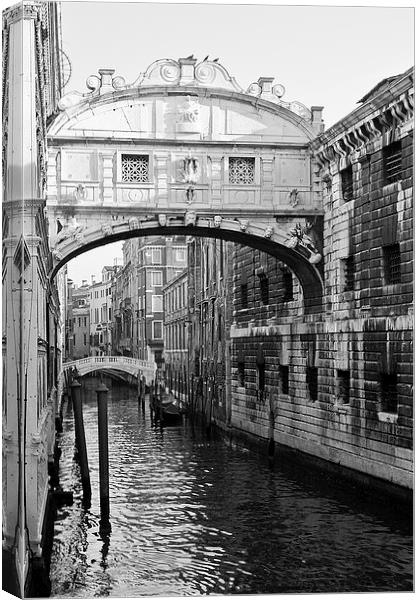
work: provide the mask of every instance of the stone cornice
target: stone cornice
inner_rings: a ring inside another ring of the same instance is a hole
[[[410,69],[386,89],[380,92],[326,131],[309,144],[321,166],[347,156],[355,150],[360,150],[368,143],[378,138],[388,131],[397,127],[413,119],[414,109],[413,86],[413,69]]]
[[[41,7],[41,2],[22,2],[15,5],[4,10],[3,15],[3,23],[5,27],[9,26],[10,24],[15,23],[23,19],[27,19],[28,20],[33,19],[35,20],[39,18],[39,11]]]

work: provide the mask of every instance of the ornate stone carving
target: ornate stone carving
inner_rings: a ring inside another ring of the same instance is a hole
[[[73,193],[73,195],[76,201],[81,201],[86,200],[87,194],[86,189],[82,184],[78,184]]]
[[[255,82],[250,84],[247,90],[247,94],[254,96],[256,96],[256,97],[261,95],[261,88],[258,83]]]
[[[264,237],[270,239],[273,235],[274,231],[273,227],[269,226],[267,226],[264,233]]]
[[[187,96],[186,100],[179,106],[176,121],[176,130],[179,132],[190,133],[199,132],[201,127],[200,120],[200,105],[198,101],[190,96]]]
[[[295,188],[291,190],[289,194],[289,204],[293,207],[297,206],[298,202],[299,204],[298,195],[299,193],[297,189]]]
[[[196,224],[197,216],[195,211],[188,211],[185,213],[184,220],[184,224],[187,226],[195,226]]]
[[[108,236],[113,234],[113,229],[112,225],[108,224],[103,224],[101,228],[102,232],[103,232],[104,236]]]
[[[162,227],[166,226],[167,222],[167,218],[166,214],[158,214],[158,222],[161,227]]]
[[[81,233],[84,228],[84,226],[79,225],[76,220],[77,219],[73,216],[68,219],[67,224],[62,228],[58,235],[56,239],[57,244],[62,242],[70,237],[75,236],[80,233]]]
[[[223,220],[222,216],[218,215],[215,215],[213,218],[213,223],[215,228],[220,228]]]
[[[296,224],[293,229],[290,230],[290,237],[287,241],[285,245],[290,248],[296,248],[299,246],[303,247],[309,254],[309,262],[315,264],[319,262],[322,258],[321,254],[317,250],[312,240],[309,236],[308,233],[312,227],[312,226],[308,221],[304,227],[299,223]]]
[[[131,217],[129,220],[129,226],[130,230],[134,230],[139,228],[139,219],[136,217]]]
[[[249,220],[243,219],[239,219],[240,230],[244,232],[246,232],[249,226]]]
[[[125,79],[121,76],[117,76],[112,79],[112,85],[115,90],[119,90],[124,88],[125,86],[126,88],[126,83]]]
[[[86,85],[89,90],[93,91],[93,92],[98,90],[100,86],[101,82],[101,80],[98,76],[94,75],[90,75],[86,80]]]
[[[63,258],[64,257],[62,253],[57,250],[53,250],[52,254],[53,258],[55,261],[60,262]]]
[[[189,184],[193,184],[197,183],[199,176],[199,164],[198,159],[190,156],[187,156],[183,161],[183,173],[182,177],[184,182]]]

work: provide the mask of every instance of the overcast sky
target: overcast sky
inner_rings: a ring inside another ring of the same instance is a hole
[[[180,58],[192,54],[201,60],[207,55],[218,60],[244,89],[261,76],[275,77],[275,82],[285,85],[284,101],[299,100],[309,107],[314,104],[324,106],[324,120],[328,128],[356,107],[359,99],[383,78],[403,72],[414,64],[414,10],[395,1],[391,3],[381,0],[382,7],[365,6],[357,7],[330,6],[289,6],[270,4],[176,4],[69,1],[62,2],[62,30],[63,48],[71,61],[72,75],[66,90],[88,91],[85,85],[86,78],[101,68],[113,68],[130,83],[154,61],[161,58]],[[69,263],[69,275],[78,283],[96,273],[98,279],[103,264],[113,264],[114,256],[120,255],[121,244],[103,247]]]

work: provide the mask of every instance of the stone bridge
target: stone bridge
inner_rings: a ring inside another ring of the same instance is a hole
[[[145,377],[146,383],[149,386],[155,377],[156,369],[156,363],[129,357],[119,356],[92,356],[62,364],[63,372],[76,368],[78,375],[83,376],[96,371],[111,370],[122,371],[136,377]]]
[[[300,102],[283,102],[284,86],[273,84],[273,78],[263,77],[243,89],[221,64],[209,61],[197,64],[197,59],[157,60],[130,86],[111,69],[100,69],[99,75],[87,78],[88,94],[70,92],[58,103],[61,111],[50,125],[48,133],[47,210],[50,244],[53,249],[52,277],[68,260],[94,247],[131,237],[162,235],[190,235],[222,238],[263,250],[277,257],[294,271],[302,287],[306,311],[319,310],[322,293],[322,258],[318,250],[322,246],[323,214],[318,167],[311,156],[308,144],[323,130],[320,107],[305,108]]]

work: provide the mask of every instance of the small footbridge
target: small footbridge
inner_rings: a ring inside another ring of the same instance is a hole
[[[146,361],[134,358],[121,356],[93,356],[63,363],[63,373],[73,369],[77,370],[78,375],[83,376],[96,371],[122,371],[136,377],[144,377],[147,385],[151,383],[155,377],[156,367],[156,363],[151,361]]]

